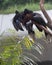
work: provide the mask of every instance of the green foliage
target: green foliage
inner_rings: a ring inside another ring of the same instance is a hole
[[[35,32],[36,33],[36,37],[40,39],[41,38],[45,35],[44,34],[43,32],[39,32],[37,29]],[[37,34],[37,32],[38,32],[38,33]]]
[[[23,44],[27,49],[31,49],[32,45],[32,41],[31,43],[28,37],[25,37],[22,42],[23,42]]]
[[[17,65],[21,62],[20,60],[20,56],[22,52],[22,49],[20,44],[18,44],[16,45],[4,46],[4,50],[1,54],[0,52],[0,56],[2,60],[2,63],[0,60],[1,65],[2,65],[3,62],[5,65]],[[6,63],[7,64],[5,64],[5,63]]]
[[[25,48],[26,46],[26,49],[29,49],[30,51],[30,49],[32,45],[32,44],[29,39],[30,38],[26,37],[21,40],[18,38],[16,41],[16,36],[9,36],[7,37],[2,37],[2,39],[0,41],[0,65],[20,65],[21,61],[22,63],[21,57],[23,56],[21,56],[23,52],[23,49],[22,44]],[[10,30],[9,30],[11,34],[11,32],[16,33],[12,31],[14,30]]]
[[[12,7],[20,5],[32,4],[35,3],[33,4],[39,3],[40,0],[0,0],[0,9],[8,9],[6,8],[10,7],[14,6]],[[46,2],[50,2],[51,4],[52,0],[46,0]]]
[[[22,37],[18,38],[20,37],[17,37],[17,35],[13,35],[17,33],[13,30],[9,29],[8,32],[9,34],[9,32],[12,33],[10,36],[5,37],[1,36],[0,39],[0,65],[22,65],[20,64],[24,62],[22,61],[26,59],[26,62],[28,60],[28,56],[30,56],[30,61],[32,57],[33,57],[35,61],[35,59],[38,60],[39,60],[39,57],[38,59],[34,53],[36,51],[40,54],[42,54],[42,52],[44,49],[44,48],[40,43],[35,40],[35,42],[29,40],[28,36]],[[36,31],[36,35],[39,39],[43,37],[42,36],[43,32],[42,34],[37,31],[37,29]],[[29,51],[32,51],[30,54]],[[27,52],[24,54],[22,53]],[[38,35],[37,32],[39,33]],[[44,41],[43,43],[45,43]],[[27,58],[25,57],[27,56]],[[42,41],[41,42],[42,44]],[[32,54],[32,52],[33,52],[33,53]],[[26,56],[25,55],[26,53]],[[33,54],[34,54],[35,55],[33,55]]]
[[[16,11],[14,10],[22,11],[26,8],[31,10],[34,11],[40,10],[39,4],[35,3],[37,4],[32,3],[34,4],[29,4],[23,5],[19,4],[21,5],[8,6],[8,8],[4,9],[6,8],[2,9],[1,7],[0,12],[0,14],[5,14],[14,13]],[[52,9],[52,4],[48,3],[47,4],[46,2],[45,7],[47,10],[50,9],[48,10]]]

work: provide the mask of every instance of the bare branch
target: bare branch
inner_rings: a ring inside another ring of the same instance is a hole
[[[47,20],[48,21],[47,25],[52,31],[52,21],[45,9],[44,6],[44,0],[40,0],[40,8]]]

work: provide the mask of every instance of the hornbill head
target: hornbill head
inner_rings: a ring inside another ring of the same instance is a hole
[[[13,19],[13,24],[14,28],[18,31],[19,30],[24,31],[22,27],[21,18],[21,17],[20,13],[16,10],[15,15]]]

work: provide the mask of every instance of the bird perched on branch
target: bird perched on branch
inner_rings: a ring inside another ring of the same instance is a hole
[[[48,34],[51,35],[52,35],[52,33],[49,32],[47,28],[47,25],[42,16],[38,13],[33,13],[33,11],[26,9],[22,12],[20,12],[16,10],[15,15],[13,19],[13,24],[15,28],[17,31],[20,30],[24,31],[22,25],[25,26],[26,30],[27,29],[29,35],[34,39],[35,39],[35,35],[34,37],[35,33],[33,30],[33,24],[37,27],[40,32],[42,32],[44,30],[46,38]]]

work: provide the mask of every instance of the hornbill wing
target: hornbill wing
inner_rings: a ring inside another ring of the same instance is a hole
[[[40,25],[44,25],[42,26],[46,27],[46,24],[44,20],[41,16],[35,15],[37,16],[32,17],[32,21],[34,21],[34,22],[39,24]]]

